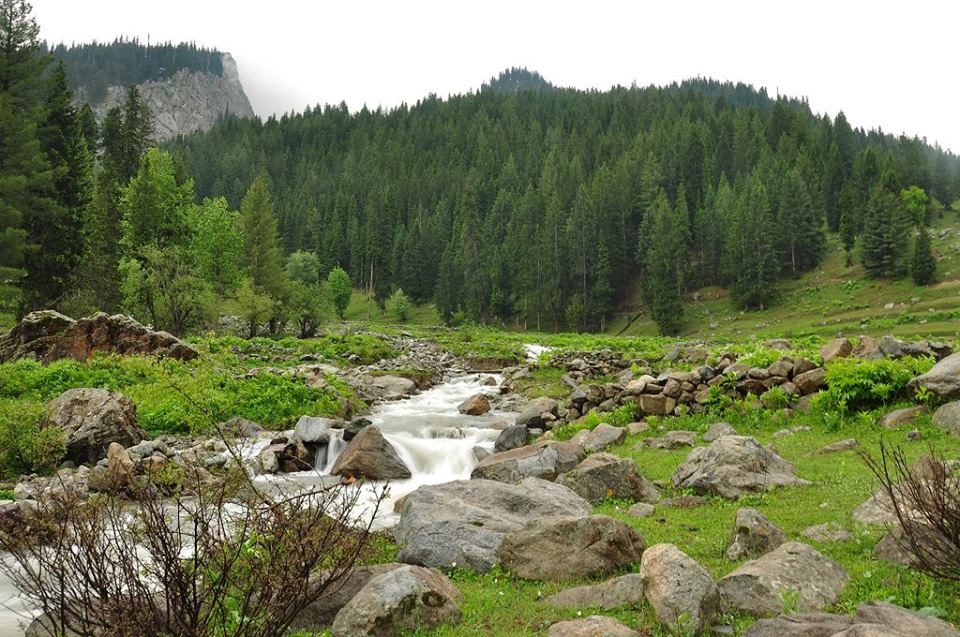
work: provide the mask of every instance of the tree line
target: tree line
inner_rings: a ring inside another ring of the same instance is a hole
[[[815,267],[825,254],[826,233],[835,230],[871,276],[933,279],[935,265],[923,227],[938,204],[960,198],[960,159],[925,141],[852,128],[841,113],[836,118],[814,115],[804,101],[769,97],[762,89],[698,79],[661,88],[616,88],[606,92],[557,89],[515,68],[480,92],[443,100],[430,96],[411,107],[350,113],[343,104],[267,120],[226,118],[210,131],[154,147],[151,116],[135,88],[97,124],[89,107],[75,107],[65,67],[44,54],[26,2],[0,0],[0,140],[0,303],[12,314],[53,306],[74,314],[123,310],[177,333],[212,324],[224,312],[240,316],[249,334],[293,320],[307,336],[326,315],[345,311],[352,286],[366,289],[398,315],[409,316],[411,302],[435,302],[445,321],[495,322],[537,329],[603,329],[619,301],[639,291],[647,311],[667,334],[682,329],[684,294],[706,285],[726,286],[738,308],[753,309],[776,303],[777,281]]]

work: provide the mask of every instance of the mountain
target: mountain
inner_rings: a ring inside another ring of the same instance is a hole
[[[117,40],[109,44],[92,43],[71,46],[59,45],[49,50],[55,58],[65,63],[69,80],[78,101],[88,101],[99,121],[111,107],[120,104],[127,86],[137,85],[144,100],[154,114],[157,139],[163,140],[198,131],[209,130],[217,120],[228,114],[252,118],[254,112],[241,84],[236,63],[230,54],[189,44],[142,45],[138,40]]]

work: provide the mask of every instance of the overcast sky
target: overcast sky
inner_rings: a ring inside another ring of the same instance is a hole
[[[153,40],[192,41],[231,52],[237,60],[242,81],[258,115],[302,110],[305,105],[346,102],[352,108],[413,102],[431,92],[443,96],[472,90],[504,68],[524,65],[557,85],[605,89],[616,84],[663,84],[698,75],[750,83],[793,96],[807,96],[813,109],[833,115],[842,108],[853,126],[882,127],[885,132],[915,134],[960,153],[960,50],[960,3],[950,0],[874,1],[870,2],[803,0],[794,2],[700,1],[511,1],[325,0],[32,0],[43,37],[53,42],[109,41],[120,34]]]

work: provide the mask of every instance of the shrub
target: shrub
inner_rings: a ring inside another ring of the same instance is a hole
[[[928,357],[917,358],[907,357],[899,360],[882,359],[878,360],[868,360],[852,358],[835,359],[828,364],[826,370],[826,382],[828,389],[817,396],[816,401],[817,407],[823,409],[834,409],[843,412],[865,409],[907,396],[907,384],[912,378],[929,370],[933,366],[934,360]]]
[[[367,545],[372,520],[383,494],[376,492],[370,518],[360,522],[354,511],[361,489],[347,486],[285,494],[275,501],[265,498],[238,471],[214,482],[196,475],[169,499],[149,484],[134,481],[128,492],[138,506],[118,497],[101,495],[87,500],[74,489],[56,489],[39,499],[36,506],[20,510],[17,521],[0,526],[0,549],[9,554],[0,568],[34,607],[43,612],[50,634],[193,637],[281,637],[304,608],[336,590]]]
[[[931,453],[912,466],[908,462],[902,447],[889,449],[881,439],[878,458],[864,452],[860,455],[879,481],[890,502],[902,530],[897,540],[901,549],[913,556],[918,569],[940,578],[960,582],[960,476],[951,475],[949,466],[942,455]]]
[[[387,309],[395,318],[401,322],[406,322],[409,318],[412,309],[412,305],[408,296],[403,292],[402,288],[398,288],[387,301]]]
[[[0,475],[10,475],[53,472],[66,452],[66,443],[63,431],[56,427],[41,427],[42,408],[40,404],[24,400],[0,402]]]

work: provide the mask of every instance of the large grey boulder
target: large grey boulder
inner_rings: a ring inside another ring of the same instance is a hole
[[[351,568],[344,577],[331,587],[319,598],[299,612],[294,619],[290,627],[291,631],[315,631],[320,630],[332,624],[338,612],[352,599],[373,579],[403,565],[398,563],[357,566]]]
[[[884,626],[890,629],[897,635],[915,635],[925,637],[960,637],[960,633],[946,622],[937,618],[920,614],[882,601],[869,601],[859,606],[856,611],[854,619],[854,624],[871,624]]]
[[[746,492],[760,492],[774,487],[807,485],[811,483],[796,476],[794,466],[762,445],[753,437],[728,435],[718,438],[707,447],[701,447],[693,450],[672,476],[673,485],[678,488],[691,488],[701,494],[713,494],[734,500]]]
[[[960,398],[960,352],[945,357],[933,366],[930,371],[911,380],[908,386],[912,389],[923,387],[931,391],[943,399],[950,400]]]
[[[370,384],[370,389],[379,397],[388,400],[392,400],[405,398],[416,392],[416,384],[410,379],[398,376],[390,375],[382,375],[380,376],[375,376]]]
[[[559,475],[576,467],[584,459],[584,453],[581,447],[573,442],[559,442],[549,441],[492,454],[482,459],[471,473],[471,478],[495,480],[503,482],[518,482],[526,478],[535,477],[554,481]]]
[[[63,430],[66,437],[66,458],[78,464],[95,463],[105,457],[110,443],[117,443],[124,447],[136,445],[145,438],[145,433],[137,424],[135,404],[126,396],[104,389],[79,388],[66,391],[48,404],[43,426],[55,426]]]
[[[404,463],[393,446],[386,440],[378,427],[371,425],[364,429],[353,438],[337,460],[331,472],[333,475],[348,476],[371,479],[402,479],[411,477],[411,471]]]
[[[646,550],[641,558],[640,573],[646,598],[650,603],[659,621],[669,629],[679,634],[699,634],[717,611],[719,601],[717,587],[709,573],[701,565],[671,544],[657,544]]]
[[[839,564],[821,554],[811,546],[797,542],[788,542],[759,558],[745,563],[718,582],[722,608],[727,612],[738,611],[756,616],[775,615],[783,612],[786,596],[796,596],[795,610],[802,611],[820,610],[835,603],[849,580],[848,574]]]
[[[820,350],[822,360],[826,363],[835,358],[841,358],[850,356],[853,350],[853,346],[850,340],[845,338],[837,338],[823,346]]]
[[[522,528],[505,534],[500,549],[500,563],[522,579],[556,581],[608,574],[623,566],[629,565],[639,560],[644,548],[643,538],[638,532],[624,522],[602,515],[585,516],[550,516],[533,519]]]
[[[420,487],[406,497],[394,535],[399,547],[398,559],[403,562],[445,568],[454,565],[481,572],[489,570],[497,562],[504,534],[521,528],[529,521],[540,516],[585,516],[592,512],[592,505],[565,486],[535,478],[528,478],[516,484],[476,479]]]
[[[731,539],[725,554],[728,559],[737,560],[749,557],[754,558],[764,554],[783,544],[786,540],[786,534],[765,516],[754,508],[742,508],[737,511]]]
[[[934,425],[948,431],[955,436],[960,436],[960,401],[955,401],[943,405],[934,412],[932,419]]]
[[[529,437],[529,429],[524,425],[511,425],[503,429],[497,438],[494,445],[494,451],[498,453],[525,446],[527,445]]]
[[[814,369],[795,375],[792,381],[802,395],[808,395],[820,390],[826,379],[826,371],[822,368],[814,368]]]
[[[659,493],[653,483],[639,473],[635,462],[609,453],[597,453],[588,457],[573,469],[562,475],[558,481],[595,505],[608,498],[635,500],[641,502],[654,503],[659,500]]]
[[[556,608],[582,608],[601,607],[608,610],[628,606],[635,606],[642,605],[644,598],[644,591],[642,577],[635,572],[610,579],[598,584],[592,585],[579,586],[561,591],[545,599],[547,604]]]
[[[548,414],[552,417],[556,417],[559,412],[559,403],[555,400],[544,397],[531,400],[522,410],[516,419],[515,424],[527,426],[529,428],[544,428],[547,422],[553,422],[550,420],[544,420],[544,414]]]
[[[707,442],[712,442],[718,438],[728,435],[737,435],[737,433],[733,427],[729,424],[724,422],[719,422],[711,425],[708,429],[702,436],[703,440]]]
[[[851,617],[846,615],[837,615],[821,612],[809,612],[784,615],[768,619],[761,619],[748,629],[743,637],[832,637],[851,627],[853,621]]]
[[[462,597],[459,591],[448,578],[436,571],[418,566],[405,565],[373,578],[338,612],[332,626],[332,637],[392,637],[404,630],[415,631],[422,629],[432,629],[444,624],[459,623],[461,618],[460,605]]]
[[[299,418],[294,428],[293,438],[305,444],[324,444],[329,442],[332,429],[343,429],[347,423],[333,419],[319,417],[305,416]]]
[[[607,616],[592,615],[581,619],[569,620],[557,622],[551,625],[548,631],[548,637],[637,637],[638,633],[615,619]]]
[[[605,450],[611,446],[622,444],[626,438],[627,430],[622,427],[615,427],[605,423],[601,423],[591,430],[582,430],[575,435],[571,441],[578,444],[588,453]]]

